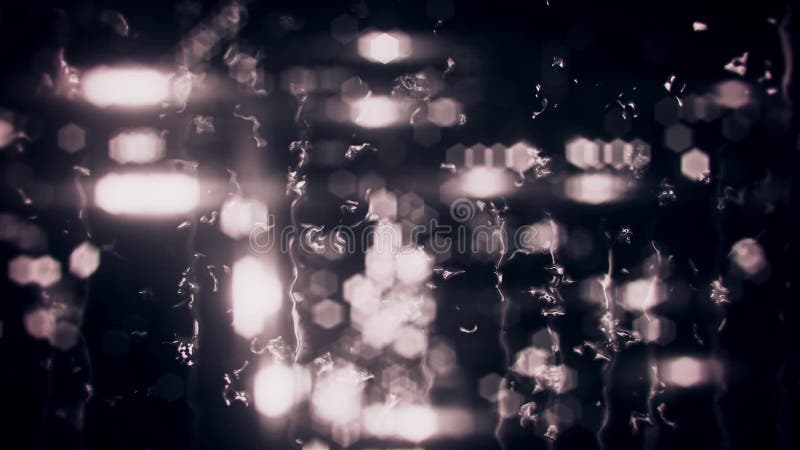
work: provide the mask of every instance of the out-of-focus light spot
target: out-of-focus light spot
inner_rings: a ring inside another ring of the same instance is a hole
[[[395,278],[395,256],[393,252],[393,246],[388,246],[381,244],[375,244],[365,252],[365,273],[375,284],[383,289],[389,288],[394,284]]]
[[[321,298],[329,296],[335,293],[338,288],[338,278],[336,274],[329,270],[323,269],[313,273],[310,278],[310,286],[309,291],[314,295]]]
[[[511,370],[519,374],[530,377],[534,377],[538,374],[550,363],[550,356],[549,352],[543,349],[531,346],[518,352],[512,365]]]
[[[315,324],[324,329],[328,330],[336,327],[344,321],[344,311],[342,305],[329,299],[325,299],[312,307],[312,317]]]
[[[397,216],[397,196],[392,192],[385,189],[381,189],[371,193],[369,197],[369,203],[368,216],[378,219],[396,220]]]
[[[56,317],[54,313],[51,309],[43,308],[36,308],[26,313],[24,317],[24,326],[26,331],[33,337],[37,339],[45,339],[49,340],[52,336],[55,330],[56,324]]]
[[[622,286],[621,291],[621,301],[622,305],[626,310],[633,311],[646,311],[651,309],[664,300],[665,296],[662,285],[656,279],[650,278],[644,278],[629,282]]]
[[[165,155],[165,141],[163,135],[158,130],[150,128],[142,128],[140,129],[128,130],[120,132],[110,139],[109,144],[109,154],[110,158],[121,164],[145,164],[160,160]]]
[[[268,215],[267,206],[262,202],[254,198],[248,198],[238,195],[234,195],[226,200],[221,207],[219,223],[220,229],[224,234],[234,239],[239,239],[249,235],[256,225],[267,225]]]
[[[357,181],[355,175],[349,171],[344,169],[340,169],[330,175],[328,179],[328,187],[330,192],[340,198],[345,199],[355,194],[357,187]]]
[[[633,329],[641,338],[645,342],[654,342],[663,345],[667,344],[673,340],[675,336],[675,325],[670,319],[649,314],[640,316],[633,321]]]
[[[566,145],[566,159],[575,166],[582,169],[602,167],[603,163],[601,157],[601,147],[598,141],[591,141],[581,136],[570,141]]]
[[[15,128],[13,124],[7,120],[0,118],[0,149],[1,149],[9,145],[16,139],[17,135]]]
[[[616,139],[611,142],[603,144],[603,150],[602,155],[604,163],[616,169],[620,169],[626,166],[632,161],[634,152],[633,145],[620,139]]]
[[[384,64],[406,58],[410,55],[410,38],[403,33],[397,32],[385,33],[387,32],[372,32],[360,37],[358,43],[358,51],[361,56],[366,59]]]
[[[435,124],[441,127],[452,127],[458,123],[458,117],[461,112],[461,104],[450,98],[441,98],[434,101],[429,105],[428,112],[428,119]]]
[[[76,124],[70,123],[60,128],[57,134],[57,141],[60,148],[69,153],[73,153],[82,149],[86,144],[86,134],[85,130]]]
[[[402,328],[397,332],[393,346],[394,351],[398,354],[407,359],[413,359],[419,357],[426,350],[428,341],[427,334],[421,330],[410,326]]]
[[[390,126],[396,124],[399,120],[401,116],[400,105],[394,100],[388,97],[380,96],[369,96],[352,105],[351,110],[351,116],[356,125],[367,128],[378,128]]]
[[[717,85],[714,90],[714,100],[719,104],[728,108],[735,109],[741,108],[751,102],[751,95],[750,88],[746,83],[736,80],[729,80]]]
[[[478,386],[478,391],[481,397],[489,401],[496,401],[498,394],[500,388],[503,380],[501,376],[495,373],[491,373],[479,379]]]
[[[156,105],[169,99],[170,93],[170,76],[157,70],[141,67],[98,67],[88,72],[83,76],[82,83],[83,96],[87,101],[101,107],[113,106],[128,107],[139,107]]]
[[[524,227],[516,234],[517,238],[515,244],[521,249],[534,253],[545,253],[558,250],[562,243],[561,241],[562,227],[550,220],[546,219]]]
[[[282,297],[281,284],[275,272],[267,267],[264,263],[253,257],[247,256],[237,261],[233,266],[232,283],[233,317],[233,327],[236,333],[246,338],[250,338],[260,333],[263,329],[265,320],[279,311],[282,305]]]
[[[692,129],[683,124],[679,123],[666,128],[664,134],[664,145],[670,149],[677,152],[683,151],[691,146],[693,142],[693,133]]]
[[[299,366],[290,367],[277,362],[260,369],[254,378],[254,399],[256,409],[265,416],[273,418],[284,416],[307,394],[309,384],[308,373]]]
[[[707,383],[712,377],[712,365],[706,360],[690,357],[681,357],[669,360],[661,364],[660,377],[664,383],[681,387],[691,387]]]
[[[626,180],[619,176],[608,173],[587,173],[570,176],[564,183],[564,192],[566,196],[572,200],[583,203],[596,205],[613,202],[619,200],[625,196],[628,191],[628,186]]]
[[[358,377],[359,370],[349,366],[333,369],[315,384],[311,399],[312,410],[316,418],[324,422],[347,423],[358,418],[362,409],[363,384]]]
[[[395,268],[396,276],[399,282],[406,285],[412,285],[421,283],[427,279],[432,273],[432,258],[419,246],[414,248],[402,248],[395,256]]]
[[[766,269],[768,264],[763,247],[755,239],[749,238],[738,240],[732,247],[729,256],[735,266],[747,277],[753,277],[758,275]]]
[[[702,181],[708,178],[710,171],[710,159],[706,153],[699,149],[695,148],[682,155],[681,160],[681,171],[684,176],[694,181]]]
[[[42,256],[35,259],[27,256],[22,255],[15,258],[9,262],[8,271],[8,275],[10,279],[20,285],[35,284],[44,288],[51,286],[60,280],[61,276],[61,267],[58,261],[49,256]]]
[[[426,405],[399,405],[395,406],[380,404],[374,404],[366,407],[362,416],[365,430],[373,436],[383,438],[392,438],[410,442],[420,442],[430,438],[435,435],[439,427],[438,415],[434,409]]]
[[[316,439],[303,443],[302,450],[329,450],[329,446],[323,442],[317,439]]]
[[[95,203],[102,209],[112,214],[159,215],[176,215],[190,211],[197,205],[199,198],[199,186],[197,180],[190,176],[182,174],[145,174],[137,173],[121,174],[111,173],[101,178],[95,186]]]
[[[486,167],[473,167],[461,175],[458,185],[461,192],[470,197],[483,198],[495,197],[507,194],[513,190],[513,181],[511,173],[502,168]]]
[[[69,269],[71,273],[79,278],[85,279],[92,275],[99,266],[100,260],[100,254],[99,249],[88,242],[84,242],[74,249],[69,258]]]
[[[342,43],[346,43],[354,39],[358,31],[358,23],[353,17],[347,14],[343,14],[338,16],[331,21],[331,34],[333,38]]]

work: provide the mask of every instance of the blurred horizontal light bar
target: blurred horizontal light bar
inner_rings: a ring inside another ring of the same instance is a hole
[[[262,332],[265,320],[279,311],[282,303],[282,297],[281,284],[274,270],[270,270],[263,262],[251,256],[247,256],[237,261],[233,267],[232,283],[233,311],[233,327],[235,332],[241,336],[248,338],[254,337]]]
[[[134,173],[124,174],[110,173],[99,180],[95,187],[95,202],[98,207],[112,214],[149,215],[174,215],[186,213],[194,208],[198,204],[199,196],[199,185],[196,178],[182,174],[150,174]]]
[[[109,142],[109,156],[114,160],[121,164],[133,163],[134,164],[143,164],[153,162],[163,158],[165,151],[165,141],[160,131],[152,128],[142,128],[123,131],[114,136]]]
[[[168,99],[170,95],[170,75],[156,70],[144,67],[109,67],[101,66],[91,70],[82,78],[82,92],[85,99],[96,106],[105,107],[109,106],[132,107],[139,107],[156,105]]]
[[[582,203],[596,205],[614,202],[620,200],[626,196],[629,190],[626,178],[609,173],[599,172],[597,173],[587,173],[570,176],[564,183],[564,193],[566,197],[574,201]]]
[[[389,97],[381,96],[368,96],[351,106],[351,116],[354,122],[358,125],[365,128],[381,128],[397,124],[401,116],[401,108],[399,103]]]

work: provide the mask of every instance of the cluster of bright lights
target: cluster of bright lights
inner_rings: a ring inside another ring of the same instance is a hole
[[[120,131],[119,133],[109,140],[109,155],[112,159],[121,164],[145,164],[160,160],[164,156],[166,148],[165,140],[163,135],[159,130],[147,128]]]

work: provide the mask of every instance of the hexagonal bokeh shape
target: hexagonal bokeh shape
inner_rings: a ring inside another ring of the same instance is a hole
[[[78,151],[85,147],[86,143],[86,133],[84,129],[74,123],[70,123],[60,128],[57,134],[57,141],[60,148],[69,153],[73,153]]]
[[[749,118],[740,112],[735,112],[727,116],[723,119],[721,125],[722,131],[722,135],[727,139],[734,142],[740,141],[747,137],[750,131],[751,122]]]
[[[675,98],[671,97],[665,97],[657,102],[654,106],[654,117],[657,122],[665,126],[669,126],[678,122],[681,111],[681,106]]]
[[[458,118],[461,111],[461,107],[459,103],[450,98],[441,98],[434,101],[429,105],[428,112],[428,119],[433,123],[441,127],[451,127],[458,123]]]
[[[310,292],[314,295],[321,298],[323,297],[327,297],[335,293],[338,287],[338,279],[337,275],[329,270],[323,269],[313,273],[310,278]]]
[[[618,138],[604,145],[603,148],[603,162],[608,165],[616,169],[620,169],[626,165],[626,161],[630,161],[632,159],[633,149],[632,145]]]
[[[397,217],[397,199],[394,193],[385,189],[379,189],[381,190],[373,191],[369,197],[369,206],[368,215],[381,219],[395,220]]]
[[[427,347],[428,339],[426,333],[415,327],[408,326],[402,328],[397,332],[393,346],[393,350],[398,354],[407,359],[413,359],[419,357],[424,352]]]
[[[100,253],[98,248],[88,242],[84,242],[76,247],[70,255],[69,260],[69,269],[71,273],[79,278],[85,279],[92,275],[99,266],[100,260]]]
[[[690,147],[693,142],[693,133],[692,129],[685,125],[680,123],[678,123],[667,128],[664,133],[664,145],[668,148],[676,152],[682,151]]]
[[[496,373],[491,373],[479,379],[478,386],[478,391],[481,397],[491,402],[496,401],[503,379],[501,376]]]
[[[519,142],[505,149],[504,150],[504,166],[518,173],[523,173],[535,165],[535,157],[539,151],[524,142]],[[493,159],[499,159],[496,154]]]
[[[350,303],[358,303],[364,301],[371,301],[379,298],[380,291],[369,278],[360,273],[358,273],[347,279],[342,286],[343,298]]]
[[[453,164],[456,168],[465,166],[466,156],[467,147],[463,144],[459,143],[447,149],[445,153],[445,162],[448,164]]]
[[[332,329],[340,325],[344,320],[344,306],[330,299],[324,299],[312,307],[312,315],[314,323],[321,328],[328,330]]]
[[[719,104],[728,108],[735,109],[741,108],[751,102],[751,91],[750,86],[743,82],[738,80],[728,80],[716,86],[714,90],[714,100]]]
[[[420,207],[424,206],[424,200],[416,194],[412,192],[408,192],[398,197],[398,215],[401,217],[408,217],[414,211]]]
[[[425,123],[414,126],[413,132],[414,140],[422,146],[429,147],[438,142],[441,138],[441,131],[439,127],[432,123]]]
[[[358,21],[348,14],[343,14],[338,16],[331,21],[331,34],[334,39],[344,44],[353,40],[358,32]]]
[[[328,184],[330,192],[340,198],[347,198],[356,192],[357,181],[355,175],[345,169],[341,169],[329,175]]]
[[[598,168],[602,166],[601,151],[601,145],[596,141],[592,141],[583,137],[578,137],[566,143],[565,155],[567,160],[573,165],[581,169],[594,168]]]
[[[646,315],[642,314],[632,322],[634,331],[638,333],[644,342],[654,342],[663,345],[670,343],[675,337],[675,325],[673,321],[667,318],[651,315]]]
[[[681,173],[687,178],[694,181],[703,181],[709,176],[710,170],[710,160],[708,154],[697,148],[693,148],[693,149],[683,154],[681,158]]]

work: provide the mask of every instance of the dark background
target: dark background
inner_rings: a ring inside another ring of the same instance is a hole
[[[526,187],[509,199],[511,221],[524,224],[540,220],[549,212],[569,229],[587,228],[599,246],[588,260],[563,262],[574,280],[604,272],[606,249],[613,248],[619,267],[634,267],[652,253],[651,241],[674,258],[670,277],[689,303],[662,312],[678,324],[674,342],[656,350],[660,356],[687,354],[718,357],[725,362],[727,385],[718,402],[722,422],[714,414],[714,389],[700,388],[663,394],[677,427],[633,434],[628,422],[631,409],[642,409],[644,345],[624,351],[611,374],[611,420],[603,438],[607,448],[791,449],[797,447],[797,296],[791,283],[797,228],[790,209],[797,163],[796,90],[768,97],[761,91],[758,118],[745,139],[733,143],[719,136],[719,122],[695,127],[696,138],[712,156],[712,173],[721,175],[710,184],[692,184],[676,175],[674,153],[661,147],[662,126],[652,119],[653,104],[666,95],[662,85],[671,73],[687,84],[687,92],[702,92],[733,75],[721,69],[732,58],[750,51],[747,79],[755,83],[768,59],[779,79],[785,70],[779,35],[766,18],[785,19],[791,46],[797,42],[796,12],[780,1],[717,4],[697,1],[552,2],[454,2],[452,16],[435,25],[448,3],[407,2],[252,2],[238,42],[261,51],[264,70],[274,75],[293,65],[343,64],[371,83],[373,90],[388,90],[394,77],[429,65],[442,69],[448,55],[457,61],[452,95],[467,98],[468,126],[442,130],[442,141],[428,148],[415,143],[409,128],[361,132],[328,125],[312,125],[310,139],[333,137],[404,146],[404,160],[389,163],[371,154],[353,163],[351,171],[383,173],[392,189],[416,191],[444,217],[449,209],[437,200],[444,150],[453,144],[534,142],[553,159],[556,175],[567,170],[562,144],[575,134],[610,140],[603,118],[620,92],[637,102],[641,113],[626,136],[652,142],[654,158],[638,195],[615,206],[593,207],[569,203],[541,186]],[[273,212],[285,218],[289,203],[279,195],[290,156],[285,150],[298,133],[292,121],[295,99],[277,87],[265,98],[255,98],[228,82],[217,98],[191,102],[185,112],[161,118],[152,113],[112,114],[41,92],[41,74],[55,72],[57,50],[64,47],[66,61],[79,67],[124,60],[171,66],[180,41],[193,26],[219,9],[217,2],[26,2],[0,5],[0,108],[14,112],[31,139],[21,154],[6,148],[0,156],[5,182],[0,191],[2,209],[28,218],[48,230],[49,252],[63,262],[91,226],[94,244],[106,246],[101,266],[89,283],[69,282],[84,310],[80,345],[65,353],[27,336],[21,322],[24,311],[43,299],[37,290],[2,280],[1,393],[4,449],[236,449],[297,447],[292,434],[264,426],[254,409],[222,402],[223,375],[249,359],[248,344],[233,335],[226,318],[228,281],[222,275],[218,292],[211,292],[206,264],[231,264],[239,248],[213,228],[198,227],[193,240],[172,221],[121,220],[91,209],[86,224],[78,220],[72,165],[83,164],[99,174],[109,170],[103,137],[122,124],[154,124],[174,131],[176,156],[200,161],[200,174],[223,185],[228,167],[243,171],[243,179],[277,189]],[[437,291],[438,315],[433,332],[453,343],[461,368],[459,387],[433,390],[433,403],[479,410],[491,418],[492,406],[477,394],[476,382],[484,374],[505,370],[497,340],[497,302],[491,265],[456,259],[471,275],[453,279]],[[345,12],[359,18],[359,28],[398,29],[433,40],[429,59],[378,68],[351,57],[352,49],[330,39],[330,20]],[[724,332],[714,333],[722,318],[707,300],[709,282],[728,272],[728,249],[740,238],[758,236],[772,268],[767,281],[741,283],[734,302],[726,307]],[[544,320],[521,291],[546,279],[546,257],[520,257],[504,268],[505,288],[521,319],[508,338],[521,341],[544,326]],[[578,371],[584,417],[555,442],[556,449],[596,449],[597,412],[591,408],[603,385],[600,363],[571,354],[566,361]],[[336,223],[339,206],[323,192],[325,168],[310,166],[310,202],[298,211],[306,223]],[[80,121],[98,137],[78,156],[55,150],[55,131],[69,121]],[[254,159],[237,154],[251,138],[249,125],[230,116],[237,103],[261,117],[269,149]],[[59,194],[57,203],[23,205],[11,180],[23,170],[25,179],[49,182]],[[546,441],[510,420],[503,424],[503,441],[508,448],[546,448]],[[558,325],[565,350],[582,341],[584,306],[575,306]],[[496,448],[495,436],[478,431],[462,439],[434,442],[425,448]],[[177,359],[176,342],[189,336],[195,317],[202,328],[192,367]],[[199,137],[182,132],[191,116],[201,113],[216,115],[217,134]],[[175,288],[186,267],[201,286],[192,311],[182,305],[186,293]],[[99,19],[104,10],[120,11],[131,26],[132,36],[122,38]],[[746,203],[719,211],[715,203],[725,185],[746,190]],[[653,198],[663,177],[675,183],[679,200],[663,208]],[[536,82],[558,107],[531,121]],[[341,280],[362,269],[357,256],[335,268]],[[613,238],[622,225],[635,230],[632,245],[623,246]],[[766,212],[761,189],[769,173],[772,209]],[[281,14],[295,18],[303,27],[293,31],[280,27]],[[551,72],[552,56],[564,56],[567,74]],[[208,72],[227,73],[219,54],[210,61]],[[0,243],[0,258],[5,263],[20,252]],[[315,354],[322,354],[327,336],[312,336]],[[462,324],[478,324],[476,335],[457,332]],[[708,23],[708,32],[692,32],[692,21]],[[706,339],[699,345],[692,335],[695,322]],[[300,417],[292,425],[301,437],[307,431]],[[223,188],[211,194],[210,205],[224,197]],[[272,336],[287,333],[278,326]]]

